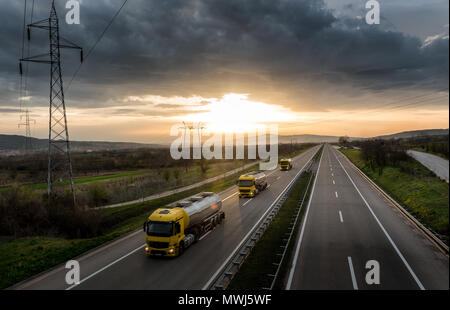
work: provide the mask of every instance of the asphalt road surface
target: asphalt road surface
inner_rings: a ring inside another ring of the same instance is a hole
[[[226,215],[224,222],[209,233],[203,236],[201,240],[187,249],[183,256],[174,259],[160,258],[147,258],[144,253],[145,232],[137,231],[98,249],[77,258],[81,271],[81,281],[79,285],[71,286],[66,284],[65,277],[68,270],[62,265],[18,285],[13,289],[164,289],[203,289],[209,283],[228,257],[233,253],[241,241],[262,217],[294,177],[309,161],[318,150],[320,146],[316,146],[302,153],[294,159],[294,168],[289,171],[282,171],[276,170],[267,172],[268,188],[252,199],[239,199],[237,193],[237,187],[233,187],[221,193],[223,201],[223,209]]]
[[[435,155],[417,151],[412,150],[408,150],[407,153],[412,157],[418,161],[423,165],[433,172],[439,177],[448,181],[449,181],[449,161],[440,157]]]
[[[286,289],[444,289],[449,289],[449,259],[433,244],[355,170],[341,153],[326,144],[320,161],[318,174],[312,189],[312,198],[306,210],[295,245],[293,259],[286,283]],[[373,269],[373,264],[366,270],[366,263],[373,260],[379,263],[379,284],[367,284],[366,274]]]

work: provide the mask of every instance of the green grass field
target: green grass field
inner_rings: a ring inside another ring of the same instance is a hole
[[[352,162],[392,197],[403,206],[422,223],[440,235],[443,240],[448,244],[449,218],[449,185],[436,177],[425,167],[413,159],[403,162],[396,167],[390,166],[385,167],[381,176],[378,175],[378,168],[374,171],[367,166],[361,156],[361,151],[357,150],[341,150]]]
[[[232,162],[220,163],[213,165],[206,171],[205,175],[202,175],[200,168],[196,166],[192,167],[189,167],[187,172],[180,168],[183,175],[182,183],[190,183],[199,181],[203,178],[210,178],[228,171],[242,166],[247,164],[241,161],[234,161]],[[143,175],[148,174],[148,175],[155,174],[156,170],[137,170],[135,171],[128,171],[117,173],[111,173],[95,176],[82,177],[74,178],[74,184],[82,184],[99,181],[104,181]],[[43,190],[47,188],[47,183],[38,183],[34,184],[29,184],[23,185],[34,190]],[[64,180],[60,185],[68,186],[69,182]],[[164,168],[171,171],[176,170],[173,168]]]

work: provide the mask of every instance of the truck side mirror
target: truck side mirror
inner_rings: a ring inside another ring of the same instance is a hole
[[[181,228],[180,223],[175,223],[175,233],[177,234],[181,232]]]
[[[147,232],[147,221],[145,221],[143,225],[143,231],[146,232]]]

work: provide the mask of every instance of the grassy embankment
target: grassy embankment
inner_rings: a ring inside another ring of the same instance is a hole
[[[283,252],[280,246],[286,243],[282,240],[287,238],[288,229],[296,210],[298,203],[302,198],[307,188],[307,186],[312,172],[303,174],[295,185],[289,196],[274,219],[261,238],[257,243],[236,275],[231,282],[227,289],[229,290],[248,289],[258,289],[270,287],[273,278],[266,274],[275,274],[277,267],[273,263],[279,262],[280,256],[276,254]],[[280,268],[278,279],[275,283],[274,289],[282,289],[285,276],[288,270],[289,260],[292,253],[299,226],[305,210],[309,197],[312,185],[313,179],[311,179],[311,183],[305,198],[304,203],[299,216],[295,225],[293,235],[287,249],[285,258]],[[321,154],[322,150],[321,148],[314,158],[317,162]]]
[[[439,179],[425,167],[415,160],[402,161],[398,167],[386,166],[380,176],[377,169],[373,170],[368,167],[361,156],[361,151],[357,150],[341,150],[351,161],[378,185],[402,205],[423,224],[440,235],[441,239],[448,244],[449,234],[449,185]]]
[[[187,171],[181,168],[164,168],[173,175],[175,170],[181,171],[183,176],[180,180],[176,187],[180,187],[200,181],[205,178],[213,177],[242,166],[250,162],[238,161],[229,161],[231,162],[218,163],[211,165],[205,173],[202,173],[200,167],[196,166],[188,167]],[[106,173],[101,175],[84,177],[74,177],[74,184],[84,184],[93,182],[106,181],[122,178],[128,178],[138,176],[154,177],[157,173],[156,169],[148,169],[144,170],[127,171],[118,173]],[[34,190],[43,190],[47,189],[47,183],[37,183],[35,184],[25,184],[24,186]],[[61,185],[69,186],[69,181],[63,181]],[[170,184],[168,181],[163,184]],[[5,189],[9,187],[5,185]]]
[[[110,241],[139,228],[153,210],[201,191],[210,191],[219,192],[235,184],[237,176],[246,171],[250,171],[256,169],[253,167],[244,171],[196,188],[169,196],[141,203],[115,208],[102,210],[105,221],[110,221],[117,224],[107,233],[101,236],[84,239],[71,239],[44,237],[29,237],[9,240],[5,239],[0,242],[0,288],[5,288],[36,274],[66,261],[106,242]]]

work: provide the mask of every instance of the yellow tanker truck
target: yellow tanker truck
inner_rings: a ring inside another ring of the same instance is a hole
[[[252,172],[240,176],[238,181],[239,195],[240,198],[245,197],[252,197],[256,196],[259,192],[263,191],[267,186],[267,182],[265,173],[260,171]]]
[[[291,159],[281,159],[280,162],[280,170],[291,170],[293,166],[292,165]]]
[[[148,256],[178,256],[182,254],[184,250],[197,241],[205,233],[221,223],[225,216],[222,210],[222,202],[220,198],[217,194],[210,192],[203,192],[195,195],[169,205],[165,208],[160,208],[156,210],[150,215],[145,223],[143,228],[146,233],[146,239],[145,254]]]

